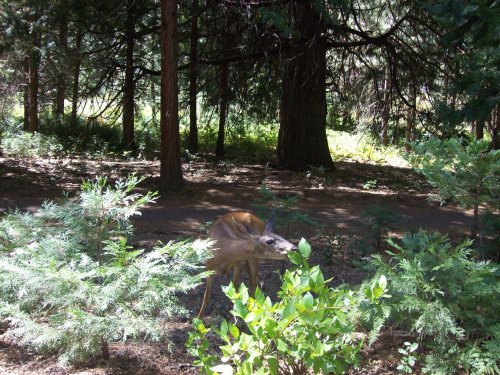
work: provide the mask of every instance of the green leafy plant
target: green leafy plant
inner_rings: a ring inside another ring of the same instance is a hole
[[[415,353],[418,348],[418,343],[405,342],[403,348],[399,348],[398,351],[402,356],[400,360],[398,367],[397,365],[397,370],[402,373],[409,374],[413,374],[413,368],[418,358],[416,353]]]
[[[334,257],[342,252],[344,247],[347,243],[346,237],[340,234],[335,234],[332,236],[327,236],[329,235],[322,236],[327,242],[327,246],[324,251],[324,261],[326,265],[332,265],[334,261]]]
[[[382,240],[387,233],[391,226],[399,220],[399,216],[395,214],[393,209],[389,207],[380,204],[376,204],[369,207],[365,210],[362,213],[363,220],[370,230],[371,235],[375,242],[377,252],[381,250]]]
[[[377,182],[379,182],[375,179],[373,180],[369,180],[364,184],[363,185],[363,189],[368,190],[375,189],[377,186]]]
[[[391,316],[394,321],[418,333],[420,341],[426,354],[424,372],[434,374],[450,374],[462,369],[469,373],[498,373],[498,360],[500,352],[500,322],[498,312],[500,308],[500,281],[498,269],[490,262],[479,262],[471,259],[470,239],[454,246],[444,234],[420,232],[405,235],[400,246],[391,240],[388,241],[393,249],[387,253],[392,257],[388,262],[378,255],[374,256],[374,263],[378,268],[379,274],[386,275],[389,281],[392,298],[387,302],[391,309]]]
[[[479,229],[479,207],[483,204],[488,204],[497,209],[500,208],[500,150],[489,150],[489,142],[485,140],[476,140],[465,143],[458,139],[441,140],[433,138],[425,142],[412,145],[415,152],[408,157],[410,162],[415,169],[424,174],[430,184],[438,189],[439,198],[443,201],[447,199],[451,199],[465,207],[471,207],[474,211],[474,218],[471,230],[471,236],[476,239]]]
[[[139,208],[154,199],[154,194],[141,195],[132,193],[140,179],[131,177],[126,180],[117,182],[113,188],[102,178],[83,183],[81,191],[76,198],[65,200],[62,204],[46,203],[36,214],[13,212],[0,220],[0,317],[8,327],[7,334],[16,339],[19,344],[31,347],[43,353],[55,353],[64,363],[81,363],[100,356],[109,357],[108,345],[112,342],[142,339],[157,341],[167,337],[165,323],[173,317],[188,313],[179,302],[179,295],[197,286],[207,274],[200,272],[209,244],[204,241],[170,243],[166,245],[160,245],[149,251],[137,250],[127,246],[127,238],[132,233],[128,218],[139,213]]]
[[[380,308],[380,299],[385,295],[387,283],[385,277],[381,276],[357,292],[344,288],[331,289],[318,266],[310,267],[306,261],[312,249],[306,241],[302,240],[299,244],[299,250],[289,254],[289,259],[296,267],[284,273],[278,302],[274,303],[258,289],[255,299],[249,297],[248,291],[244,284],[238,292],[232,284],[223,290],[233,303],[232,315],[246,325],[244,329],[224,320],[218,328],[207,328],[198,318],[193,321],[194,330],[190,335],[187,343],[190,353],[196,357],[195,364],[200,365],[204,374],[305,374],[311,371],[326,373],[344,373],[349,365],[358,364],[357,354],[362,346],[364,334],[357,331],[361,311],[371,306],[375,310]],[[212,332],[224,343],[220,348],[220,354],[211,354],[208,336]]]
[[[33,133],[21,131],[8,131],[2,132],[2,136],[0,139],[0,148],[2,153],[9,156],[33,158],[40,157],[54,157],[60,155],[63,151],[63,147],[55,137],[45,135],[38,133]]]

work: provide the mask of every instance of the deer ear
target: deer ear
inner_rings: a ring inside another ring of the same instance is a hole
[[[273,231],[273,227],[275,219],[275,213],[273,210],[272,212],[266,221],[265,226],[264,232],[267,233],[269,233]]]
[[[250,235],[246,227],[242,223],[237,221],[233,218],[233,222],[238,230],[244,234],[245,235],[250,236]]]

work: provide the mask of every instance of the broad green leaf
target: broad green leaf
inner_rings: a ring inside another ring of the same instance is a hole
[[[288,257],[291,262],[296,265],[301,265],[303,261],[302,257],[299,253],[295,252],[291,251],[293,252],[288,253]]]
[[[231,365],[225,364],[219,364],[221,365],[217,365],[210,368],[210,370],[214,371],[216,374],[225,375],[232,375],[234,374],[234,370]]]
[[[230,323],[229,327],[229,331],[232,336],[237,339],[239,337],[240,333],[240,332],[239,328],[235,325],[231,323]]]
[[[304,305],[306,309],[310,309],[313,307],[314,303],[314,298],[311,293],[307,292],[303,298],[302,300],[302,304]]]
[[[277,339],[276,344],[277,350],[283,353],[287,352],[288,348],[288,346],[283,340],[279,339]]]
[[[311,252],[311,247],[307,241],[303,238],[300,241],[298,246],[299,250],[298,250],[304,259],[306,259],[310,256]]]
[[[270,356],[266,358],[270,373],[272,374],[270,375],[278,375],[278,361],[276,357]]]
[[[234,315],[243,318],[241,319],[245,319],[245,318],[248,313],[248,311],[246,307],[241,301],[237,300],[234,304],[233,311],[234,311]]]
[[[223,320],[220,327],[220,334],[224,336],[227,336],[228,330],[228,324],[226,320]]]
[[[387,285],[387,280],[385,275],[381,275],[378,282],[379,286],[384,290],[386,289]]]
[[[282,314],[282,318],[285,320],[290,318],[296,311],[295,305],[292,300],[291,302],[288,303],[284,309]]]

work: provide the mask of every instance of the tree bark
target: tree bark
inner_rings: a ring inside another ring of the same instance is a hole
[[[496,150],[500,149],[500,105],[497,105],[494,111],[494,115],[492,117],[491,138],[492,136],[492,147],[495,151]]]
[[[134,70],[133,66],[134,62],[134,51],[135,37],[134,37],[136,13],[136,0],[128,0],[127,7],[126,32],[126,62],[124,88],[122,125],[123,133],[123,138],[122,142],[125,149],[131,151],[136,151],[136,147],[134,129],[134,94],[135,90],[134,75]]]
[[[197,119],[197,85],[198,63],[198,16],[197,16],[199,7],[198,0],[192,0],[192,7],[191,33],[190,44],[190,75],[189,98],[190,121],[189,144],[189,150],[192,155],[199,151]]]
[[[161,115],[160,119],[161,123],[160,189],[165,192],[165,190],[178,191],[182,189],[184,184],[182,174],[182,170],[180,154],[180,141],[178,111],[178,87],[177,64],[178,47],[177,44],[177,0],[161,0]]]
[[[405,151],[408,155],[411,151],[411,147],[409,143],[415,140],[415,132],[416,110],[416,83],[413,81],[411,85],[411,96],[410,100],[412,105],[412,107],[408,109],[408,113],[406,130],[405,137]]]
[[[390,104],[389,100],[390,94],[390,87],[391,89],[390,80],[390,72],[389,67],[387,67],[384,79],[384,84],[383,101],[382,106],[383,104],[382,115],[382,144],[387,147],[389,143],[388,138],[388,126],[389,122]]]
[[[77,114],[79,95],[79,80],[81,64],[81,56],[80,54],[82,38],[82,32],[79,25],[76,33],[75,44],[73,55],[74,70],[73,73],[72,96],[72,105],[70,126],[70,130],[71,134],[75,134],[77,127],[77,119]]]
[[[476,139],[479,140],[484,138],[484,122],[481,120],[476,120],[475,123],[475,131]]]
[[[282,82],[282,90],[280,108],[280,126],[278,138],[277,160],[278,166],[293,169],[303,169],[309,165],[322,166],[329,170],[335,169],[329,150],[326,133],[326,58],[327,46],[325,36],[325,29],[321,15],[315,10],[312,2],[296,1],[290,4],[291,16],[294,21],[294,27],[302,39],[292,41],[285,65],[285,69]]]
[[[228,100],[228,90],[229,68],[229,64],[226,60],[222,65],[221,69],[220,84],[219,122],[217,141],[216,148],[216,157],[220,159],[225,159],[225,150],[224,146],[225,140],[225,132],[227,116],[228,108],[229,105]]]
[[[23,128],[24,132],[29,130],[29,82],[30,62],[29,52],[27,52],[25,57],[24,60],[24,77],[25,83],[23,91],[23,101],[24,111]]]
[[[40,45],[40,32],[36,30],[31,32],[31,40],[32,44],[29,56],[29,71],[28,94],[28,103],[29,101],[28,116],[29,120],[28,127],[28,131],[33,132],[38,132],[38,101],[39,79],[39,67],[40,55],[39,51]]]
[[[57,118],[61,118],[64,114],[64,103],[66,95],[66,75],[65,62],[59,60],[58,68],[57,83],[56,92],[55,115]],[[64,1],[61,6],[62,10],[61,18],[59,24],[59,38],[58,42],[59,52],[62,56],[60,60],[64,59],[67,55],[68,39],[68,14],[67,10],[68,6],[68,2]]]
[[[225,34],[223,40],[223,51],[222,58],[223,62],[221,66],[220,76],[219,97],[219,122],[216,149],[216,157],[220,159],[225,159],[225,135],[227,116],[229,105],[229,73],[230,75],[229,51],[234,44],[234,36],[231,29],[232,21],[231,13],[227,13],[225,20],[225,25],[224,30]]]

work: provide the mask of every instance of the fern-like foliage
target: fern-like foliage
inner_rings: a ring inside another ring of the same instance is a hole
[[[461,369],[473,374],[498,373],[499,369],[496,359],[500,357],[500,345],[498,328],[500,323],[500,297],[500,274],[497,267],[493,263],[476,261],[471,257],[470,240],[455,246],[451,244],[447,236],[437,233],[420,232],[416,234],[408,234],[403,238],[401,246],[389,239],[393,250],[388,252],[391,258],[387,263],[381,256],[376,256],[374,261],[380,273],[388,276],[392,298],[387,301],[391,307],[391,317],[397,322],[417,332],[423,342],[428,344],[429,354],[426,358],[425,372],[435,374],[449,374]]]
[[[207,274],[200,271],[210,245],[205,241],[181,242],[158,246],[151,251],[135,250],[127,246],[126,238],[131,230],[128,218],[137,213],[140,207],[153,199],[152,193],[143,196],[130,193],[140,179],[132,177],[127,180],[118,182],[113,189],[102,179],[84,183],[80,194],[74,199],[68,199],[61,204],[46,203],[35,216],[16,212],[6,216],[0,223],[0,315],[9,325],[9,334],[18,339],[19,343],[30,346],[42,352],[58,354],[61,361],[68,363],[83,362],[100,355],[107,356],[107,343],[134,339],[159,340],[166,338],[165,322],[170,318],[188,313],[179,302],[179,293],[186,292],[197,286]]]

